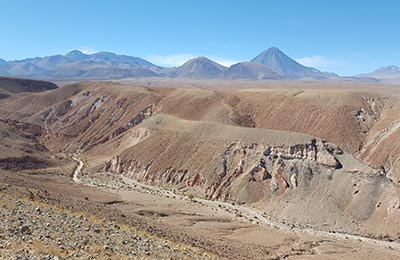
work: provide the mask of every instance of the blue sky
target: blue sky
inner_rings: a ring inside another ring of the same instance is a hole
[[[343,75],[348,75],[371,71],[383,65],[400,65],[400,1],[392,0],[371,1],[325,0],[276,0],[218,1],[200,0],[131,1],[117,0],[110,1],[72,0],[65,1],[53,0],[0,0],[0,23],[2,35],[0,42],[0,58],[10,60],[65,53],[73,49],[80,49],[87,52],[108,51],[141,57],[162,65],[178,65],[187,59],[196,56],[206,56],[227,65],[237,61],[249,60],[269,47],[276,46],[293,58],[297,59],[306,65],[313,66],[325,71],[333,71]]]

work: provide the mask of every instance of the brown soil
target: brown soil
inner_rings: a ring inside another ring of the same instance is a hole
[[[23,200],[28,199],[45,207],[53,205],[68,209],[69,213],[82,212],[146,231],[156,239],[163,239],[187,246],[190,252],[205,252],[205,256],[235,259],[350,259],[399,258],[397,244],[400,238],[400,191],[399,94],[395,86],[377,84],[301,82],[196,81],[180,82],[154,79],[147,84],[137,81],[135,86],[106,82],[92,82],[68,85],[58,89],[41,93],[17,94],[0,100],[0,166],[3,186],[1,193]],[[257,214],[243,212],[239,205],[263,212],[262,220]],[[155,189],[121,182],[123,178],[149,185]],[[270,218],[279,222],[278,228],[262,224]],[[202,199],[224,201],[229,204],[217,204]],[[30,206],[25,204],[21,210],[30,210]]]

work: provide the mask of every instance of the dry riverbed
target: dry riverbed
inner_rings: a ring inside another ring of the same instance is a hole
[[[75,183],[69,178],[65,177],[19,174],[8,172],[1,172],[0,190],[1,194],[0,203],[1,230],[0,259],[168,259],[339,259],[399,259],[400,253],[396,248],[375,245],[358,240],[311,234],[306,232],[295,232],[289,229],[279,227],[280,223],[259,213],[247,212],[248,208],[238,208],[222,202],[208,201],[190,197],[180,192],[145,185],[108,174],[100,174],[89,176],[76,171],[74,175],[80,184]]]

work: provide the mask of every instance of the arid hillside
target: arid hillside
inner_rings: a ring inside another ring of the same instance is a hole
[[[53,83],[44,81],[35,80],[18,78],[4,77],[0,77],[0,99],[5,98],[11,95],[16,93],[27,92],[39,92],[56,89],[57,85]]]
[[[77,142],[83,149],[97,142],[102,142],[133,126],[151,114],[165,114],[188,120],[216,122],[229,125],[254,128],[261,128],[302,133],[317,137],[338,145],[346,151],[362,158],[375,167],[384,166],[386,172],[396,177],[397,161],[396,156],[397,142],[390,142],[391,138],[395,138],[397,131],[396,123],[399,107],[399,100],[396,95],[357,90],[329,89],[298,89],[308,84],[302,82],[297,89],[290,88],[281,90],[273,89],[214,90],[195,88],[178,88],[136,87],[102,82],[69,85],[58,90],[46,93],[40,93],[8,100],[1,103],[1,116],[40,125],[44,123],[49,126],[48,130],[67,136],[65,145],[70,146]],[[382,150],[379,154],[370,151],[372,143],[374,148]],[[62,140],[57,145],[65,144]]]
[[[320,236],[332,234],[338,239],[353,235],[355,240],[372,239],[373,243],[399,243],[400,196],[397,131],[400,118],[398,96],[381,91],[365,91],[355,87],[347,90],[329,87],[301,84],[296,89],[292,85],[287,88],[235,88],[153,87],[135,86],[109,82],[88,82],[67,85],[51,91],[13,96],[0,101],[1,134],[0,161],[1,171],[25,174],[47,175],[48,188],[53,187],[51,179],[56,177],[57,183],[66,178],[71,182],[89,186],[95,190],[108,188],[118,192],[123,200],[132,200],[125,193],[144,184],[143,190],[155,189],[162,197],[179,199],[181,195],[204,200],[205,206],[213,201],[229,203],[235,218],[259,225],[274,220],[277,228],[294,229]],[[158,216],[170,215],[156,206],[155,211]],[[180,222],[173,216],[168,224],[173,226]],[[131,212],[132,208],[121,204],[121,209]],[[68,183],[60,190],[69,193]],[[221,251],[226,257],[232,253]],[[138,184],[127,184],[131,181]]]
[[[400,228],[397,220],[400,214],[399,203],[399,188],[397,126],[399,104],[397,96],[353,89],[348,91],[331,89],[255,89],[231,90],[223,89],[138,87],[105,82],[68,85],[53,91],[9,98],[0,103],[2,120],[12,120],[41,128],[40,143],[52,152],[68,154],[79,154],[84,160],[87,173],[109,172],[148,184],[181,190],[201,197],[251,205],[260,209],[277,218],[293,224],[364,235],[377,238],[384,236],[397,238]]]

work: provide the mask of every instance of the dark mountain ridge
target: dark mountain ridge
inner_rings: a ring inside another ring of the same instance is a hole
[[[198,78],[235,79],[269,80],[274,79],[299,80],[303,79],[322,80],[365,81],[371,82],[378,81],[375,77],[386,73],[379,72],[351,77],[341,77],[333,73],[323,72],[314,68],[305,66],[292,59],[276,47],[272,47],[258,55],[249,62],[240,62],[227,68],[205,57],[200,57],[189,60],[179,67],[169,68],[158,66],[142,58],[124,55],[120,55],[110,52],[101,52],[90,54],[86,54],[78,50],[71,51],[64,55],[57,55],[19,60],[7,61],[0,59],[0,76],[9,76],[50,80],[80,80],[84,79],[93,80],[150,77],[175,77]],[[397,74],[399,69],[395,65],[380,69],[385,71],[390,70],[392,75]]]

